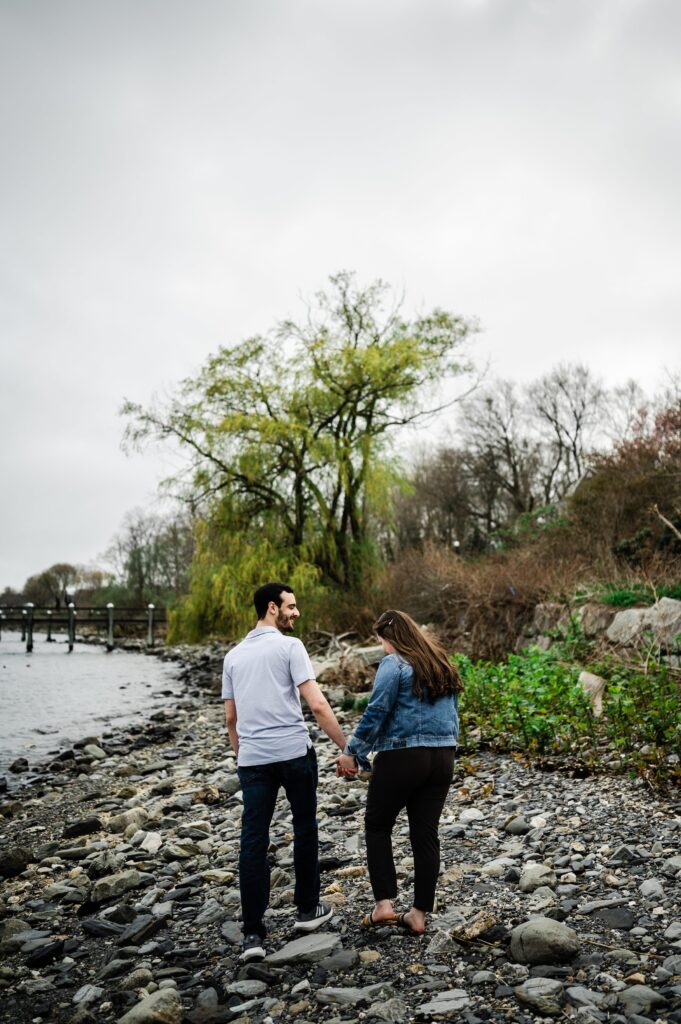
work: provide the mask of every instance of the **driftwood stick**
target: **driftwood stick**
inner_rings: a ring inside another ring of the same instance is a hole
[[[652,512],[673,532],[677,539],[681,540],[681,531],[666,517],[661,513],[656,503],[651,506]]]

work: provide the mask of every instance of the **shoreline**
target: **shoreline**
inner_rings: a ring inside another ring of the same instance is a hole
[[[484,752],[459,763],[441,823],[443,872],[438,886],[439,906],[423,939],[415,939],[392,928],[362,929],[359,919],[372,905],[361,840],[364,785],[334,779],[332,745],[310,725],[320,764],[319,815],[323,897],[337,908],[330,925],[292,948],[293,897],[291,823],[285,801],[279,803],[272,829],[272,880],[267,961],[243,967],[238,961],[240,935],[237,866],[240,808],[239,783],[227,738],[218,687],[221,656],[216,648],[164,651],[167,660],[177,661],[185,692],[171,707],[154,713],[103,746],[86,771],[46,772],[39,783],[26,788],[2,826],[0,865],[7,876],[0,888],[0,996],[6,1021],[81,1024],[119,1021],[176,1024],[347,1022],[369,1019],[407,1021],[447,1014],[466,1021],[533,1022],[538,1012],[537,998],[555,1006],[549,1017],[592,1007],[580,1020],[622,1022],[635,1011],[640,1019],[681,1021],[681,803],[652,795],[643,782],[603,777],[578,780],[543,774],[513,758]],[[545,930],[564,925],[577,937],[556,963],[546,934],[537,938],[540,961],[522,962],[513,954],[516,929],[536,915]],[[399,824],[394,834],[402,911],[410,894],[411,850]],[[347,732],[358,715],[336,709]]]

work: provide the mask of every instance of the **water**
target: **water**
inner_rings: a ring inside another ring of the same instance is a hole
[[[127,724],[136,719],[141,711],[152,711],[168,704],[171,698],[161,691],[171,691],[176,698],[182,691],[182,685],[177,679],[177,668],[156,658],[123,651],[106,652],[104,648],[77,644],[70,655],[65,642],[46,643],[44,636],[34,635],[34,652],[27,654],[19,633],[3,632],[0,648],[0,775],[6,773],[9,764],[19,756],[26,757],[32,767],[50,752],[67,746],[88,735],[100,735],[113,727]]]

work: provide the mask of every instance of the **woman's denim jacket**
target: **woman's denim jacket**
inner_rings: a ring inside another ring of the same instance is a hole
[[[344,753],[360,758],[372,751],[384,751],[409,747],[456,746],[458,734],[458,696],[442,697],[431,704],[425,697],[422,701],[413,694],[412,685],[413,670],[410,664],[398,654],[390,654],[383,658],[379,666],[369,702],[353,735],[347,744]]]

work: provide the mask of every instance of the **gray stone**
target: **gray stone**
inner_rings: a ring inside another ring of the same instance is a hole
[[[195,920],[195,924],[199,926],[221,922],[228,915],[228,910],[215,899],[211,897],[204,904],[201,910]]]
[[[561,1008],[564,1001],[563,986],[561,982],[550,978],[537,977],[529,979],[521,985],[515,988],[514,992],[519,1002],[532,1007],[544,1015],[556,1015],[562,1012]]]
[[[618,994],[618,999],[628,1016],[635,1014],[648,1014],[650,1011],[667,1005],[667,998],[645,985],[637,984],[623,990]]]
[[[125,857],[110,850],[104,850],[87,861],[85,868],[88,878],[95,879],[116,873],[123,869],[125,862]]]
[[[157,832],[150,831],[145,833],[144,837],[141,842],[139,848],[152,856],[156,854],[162,845],[163,840],[161,834]]]
[[[582,671],[579,676],[579,681],[585,693],[588,695],[594,717],[601,717],[603,713],[603,696],[607,684],[604,678],[593,673]]]
[[[614,897],[609,899],[597,900],[592,901],[582,904],[577,907],[575,912],[580,915],[587,915],[599,910],[622,905],[626,903],[626,898],[620,897]]]
[[[134,970],[125,978],[119,984],[119,988],[125,990],[136,990],[144,987],[153,980],[153,973],[147,968],[141,967]]]
[[[263,981],[246,979],[229,983],[226,987],[225,992],[232,994],[236,994],[242,997],[247,998],[255,997],[264,993],[267,989],[267,984]]]
[[[135,869],[129,869],[100,879],[95,882],[90,893],[90,902],[95,903],[100,903],[117,897],[130,890],[137,888],[141,885],[141,874]]]
[[[116,944],[120,946],[133,945],[141,945],[154,935],[165,923],[165,919],[152,914],[138,916],[135,920],[130,923],[116,940]]]
[[[600,921],[612,930],[629,931],[634,925],[636,920],[634,915],[627,907],[615,907],[599,910],[594,913],[594,918]]]
[[[241,944],[243,937],[243,933],[240,925],[236,922],[232,920],[228,920],[223,923],[221,927],[221,933],[228,943],[235,945]]]
[[[458,989],[451,989],[437,994],[433,999],[417,1008],[417,1014],[421,1016],[437,1016],[455,1013],[463,1009],[469,1004],[470,1000],[468,995],[464,990]]]
[[[378,983],[362,987],[328,987],[317,990],[315,997],[318,1003],[335,1005],[348,1006],[364,1002],[369,1003],[382,992],[389,991],[390,995],[394,994],[388,983]]]
[[[551,888],[555,887],[557,879],[553,869],[543,864],[529,864],[523,870],[519,882],[519,887],[522,892],[529,893],[533,892],[539,888],[547,887]]]
[[[563,923],[542,917],[533,919],[514,928],[511,934],[510,952],[514,960],[521,963],[536,964],[563,963],[573,959],[579,951],[580,945],[577,933]]]
[[[63,838],[74,838],[98,832],[102,829],[102,824],[101,819],[96,816],[90,816],[90,817],[79,819],[66,826],[62,833]],[[60,856],[63,856],[63,852],[60,852]]]
[[[118,1024],[181,1024],[183,1015],[183,1008],[181,999],[176,989],[172,988],[163,988],[146,997],[118,1020]]]
[[[100,999],[104,992],[104,988],[90,984],[85,984],[77,991],[73,997],[72,1002],[77,1005],[82,1004],[87,1004],[95,1002]]]
[[[606,634],[609,642],[628,647],[641,639],[646,631],[650,631],[657,642],[666,647],[670,648],[674,646],[676,637],[681,633],[681,601],[663,597],[654,605],[648,608],[633,608],[624,610],[616,614]]]
[[[30,925],[26,922],[17,918],[10,918],[0,923],[0,942],[11,938],[16,935],[30,930]]]
[[[428,960],[435,960],[444,954],[450,953],[455,947],[454,943],[448,932],[439,930],[432,932],[432,937],[427,947],[426,956]]]
[[[636,642],[642,635],[648,624],[648,608],[629,608],[621,611],[616,614],[606,633],[606,637],[611,643],[623,646],[629,646]]]
[[[605,997],[603,993],[594,991],[580,985],[574,985],[567,988],[565,992],[568,1002],[577,1007],[589,1006],[598,1007],[604,1003]]]
[[[83,749],[83,753],[87,756],[95,760],[104,760],[108,756],[104,750],[97,744],[86,744]]]
[[[681,939],[681,922],[672,922],[664,932],[664,937],[671,941]]]
[[[670,858],[663,863],[661,870],[664,875],[670,878],[675,878],[681,870],[681,855],[677,855],[671,858]]]
[[[267,963],[274,965],[301,962],[316,962],[323,959],[333,953],[340,944],[340,937],[335,932],[309,934],[286,943],[282,948],[269,955],[266,959]]]
[[[504,825],[504,830],[509,834],[518,836],[525,835],[531,831],[532,829],[531,825],[521,816],[515,816]]]
[[[640,889],[641,896],[647,899],[656,900],[663,898],[665,894],[663,885],[658,879],[652,878],[646,880],[641,884]]]
[[[6,878],[15,877],[23,872],[34,859],[33,851],[27,847],[19,846],[12,847],[0,854],[0,875]]]
[[[319,962],[319,966],[330,973],[337,971],[341,972],[352,969],[359,962],[359,955],[356,949],[339,949],[330,956],[325,958]]]
[[[494,972],[487,970],[482,970],[475,973],[471,979],[471,983],[476,986],[488,984],[496,984],[498,979]]]
[[[399,997],[393,997],[386,1000],[382,1000],[372,1004],[366,1012],[367,1019],[377,1019],[389,1022],[400,1022],[406,1020],[408,1011],[405,1003]]]
[[[540,886],[530,895],[527,906],[529,910],[535,913],[541,912],[551,906],[555,905],[558,901],[556,896],[552,889],[546,886]]]
[[[132,825],[137,829],[141,828],[148,819],[150,814],[142,807],[134,807],[119,814],[112,817],[107,824],[107,830],[114,833],[123,833]]]

